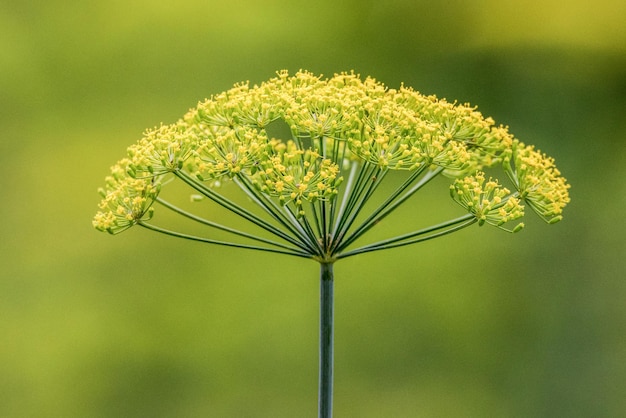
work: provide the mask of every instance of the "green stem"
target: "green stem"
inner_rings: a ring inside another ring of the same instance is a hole
[[[452,233],[469,226],[477,222],[477,220],[473,214],[469,214],[459,218],[417,231],[367,245],[338,255],[335,259],[346,258],[355,255],[380,250],[389,249],[425,241]],[[430,233],[430,235],[425,235]]]
[[[293,247],[254,235],[225,226],[205,219],[181,209],[159,197],[157,197],[157,202],[176,213],[205,225],[215,228],[222,231],[228,232],[235,235],[240,236],[288,250],[294,251],[298,251],[298,249]],[[302,250],[306,250],[305,248],[301,248]]]
[[[356,177],[356,173],[359,166],[359,163],[353,162],[351,166],[350,170],[344,191],[341,195],[340,201],[341,201],[340,205],[336,202],[331,208],[331,214],[330,218],[333,223],[333,227],[331,233],[331,238],[334,240],[337,234],[343,218],[348,204],[349,197],[352,196],[354,183]],[[335,214],[336,207],[339,207],[337,217]],[[339,202],[339,199],[334,201]]]
[[[307,249],[302,247],[302,244],[297,240],[287,234],[282,230],[262,219],[238,205],[230,201],[210,188],[200,183],[183,171],[177,171],[174,174],[194,189],[206,197],[223,207],[234,213],[255,224],[261,228],[301,248],[306,251]]]
[[[244,244],[215,240],[191,235],[165,229],[142,221],[138,221],[137,224],[150,230],[154,231],[175,237],[206,243],[232,247],[262,251],[295,256],[306,258],[312,258],[311,254],[294,250],[292,251]]]
[[[320,268],[320,341],[319,364],[319,391],[318,418],[332,418],[333,378],[333,339],[334,335],[333,326],[334,296],[334,281],[333,264],[321,262]]]
[[[417,183],[410,188],[403,196],[399,197],[401,193],[405,191],[422,173],[423,169],[417,171],[406,181],[378,208],[353,232],[342,241],[340,245],[336,248],[336,252],[341,252],[375,225],[387,216],[400,205],[431,180],[441,173],[444,169],[438,168],[429,172]]]
[[[379,167],[372,166],[362,169],[356,182],[356,187],[353,191],[348,204],[347,211],[342,218],[337,220],[338,223],[337,234],[333,237],[334,245],[331,249],[331,252],[337,253],[337,246],[341,243],[370,197],[381,183],[388,171]]]
[[[261,193],[256,192],[253,186],[245,176],[240,175],[240,176],[233,179],[239,185],[249,198],[262,208],[274,219],[286,228],[293,235],[297,237],[306,238],[304,232],[298,222],[292,217],[287,216],[282,209],[278,206],[267,196]],[[309,251],[313,253],[315,246],[303,241],[300,247],[305,250]]]

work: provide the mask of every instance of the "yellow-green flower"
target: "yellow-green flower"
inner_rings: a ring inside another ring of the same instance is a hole
[[[505,151],[504,164],[504,169],[517,188],[520,198],[526,202],[541,218],[550,223],[561,221],[563,209],[570,200],[568,191],[570,187],[554,164],[554,159],[536,150],[531,146],[527,146],[516,140],[513,145]]]
[[[510,231],[505,224],[523,217],[523,202],[550,223],[561,220],[563,209],[569,201],[568,184],[554,165],[554,160],[515,139],[506,127],[481,114],[476,107],[422,94],[406,86],[391,89],[371,77],[362,78],[353,72],[337,74],[327,79],[305,71],[292,75],[281,70],[276,77],[255,86],[246,81],[202,101],[174,123],[148,130],[138,142],[128,148],[127,156],[112,168],[94,224],[98,229],[116,233],[138,224],[159,230],[150,223],[161,185],[179,179],[192,188],[193,201],[199,202],[198,196],[205,197],[282,239],[293,253],[322,260],[335,260],[351,244],[434,178],[442,174],[452,179],[451,195],[468,213],[458,219],[409,234],[400,239],[363,247],[370,251],[414,242],[443,234],[474,222],[485,223]],[[406,179],[387,196],[382,196],[369,215],[362,212],[385,178],[393,170]],[[254,213],[222,195],[218,185],[225,181],[232,182],[258,207],[261,214]],[[159,196],[159,204],[188,218],[228,231],[234,230],[186,212]],[[511,192],[495,177],[497,168],[502,168],[512,183]],[[486,180],[484,170],[495,176]],[[236,235],[252,236],[237,230]],[[275,126],[286,128],[279,134]],[[522,228],[521,222],[512,231]]]
[[[183,121],[170,125],[162,125],[157,128],[146,131],[143,138],[128,148],[128,169],[132,176],[137,178],[146,177],[151,177],[173,172],[182,168],[184,163],[198,146],[198,140],[193,131]]]
[[[154,210],[152,206],[159,193],[160,184],[156,178],[133,178],[128,175],[126,166],[129,160],[123,160],[111,168],[112,174],[105,179],[106,187],[99,190],[103,198],[99,206],[100,210],[94,217],[93,224],[95,228],[114,234],[124,231],[142,220],[149,220],[152,216]]]
[[[273,141],[274,148],[271,157],[267,158],[261,165],[261,170],[252,177],[260,190],[272,196],[277,196],[283,205],[293,201],[301,213],[303,200],[314,202],[319,199],[327,199],[337,194],[337,188],[342,179],[338,177],[340,167],[329,159],[324,158],[316,151],[309,149],[305,150],[299,149],[293,141],[283,142]]]
[[[486,223],[508,230],[502,227],[506,223],[521,218],[524,214],[524,208],[516,197],[506,188],[501,186],[497,181],[491,178],[486,180],[484,172],[477,172],[475,175],[455,180],[454,184],[450,186],[451,194],[452,198],[476,217],[480,226]],[[523,223],[518,223],[511,232],[517,232],[523,228]]]

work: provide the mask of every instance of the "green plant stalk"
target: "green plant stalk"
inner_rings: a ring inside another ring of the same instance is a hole
[[[423,172],[423,169],[417,171],[406,180],[380,207],[373,211],[367,219],[338,246],[337,251],[341,251],[346,248],[371,228],[387,216],[394,210],[431,180],[438,176],[443,170],[439,169],[429,172],[417,183],[412,186],[403,196],[399,197]]]
[[[235,204],[205,185],[198,182],[187,174],[181,171],[176,171],[174,174],[194,189],[206,197],[223,207],[271,233],[282,238],[291,243],[302,248],[301,244],[298,240],[293,238],[279,228],[273,225]],[[311,249],[305,248],[302,249],[306,251]]]
[[[301,237],[304,233],[300,225],[294,217],[289,217],[285,210],[280,208],[279,206],[266,196],[257,193],[254,188],[244,176],[234,178],[234,181],[239,185],[246,195],[274,219],[286,228],[294,237]],[[315,247],[310,241],[309,243],[308,249],[311,249]],[[305,246],[300,248],[306,249],[307,247]]]
[[[138,221],[137,225],[141,226],[147,229],[167,235],[188,240],[195,241],[224,246],[270,252],[280,254],[291,255],[311,259],[311,254],[304,252],[300,252],[294,249],[293,251],[245,244],[215,240],[191,235],[165,229],[148,223],[144,221]]]
[[[373,193],[381,182],[388,171],[377,167],[373,167],[367,170],[365,169],[360,170],[358,177],[355,183],[356,187],[351,190],[345,212],[337,222],[336,232],[333,237],[335,244],[332,249],[334,253],[337,245],[343,241],[350,228],[363,208],[364,204]]]
[[[231,233],[235,235],[244,237],[288,250],[297,252],[299,250],[290,246],[257,236],[215,223],[183,210],[159,197],[155,200],[165,207],[187,218],[216,229]]]
[[[319,385],[318,418],[332,418],[333,378],[333,344],[334,334],[333,325],[334,303],[334,282],[333,263],[321,262],[320,265],[320,340],[319,363]]]
[[[395,248],[429,240],[435,238],[443,236],[459,230],[478,222],[473,215],[466,215],[459,218],[427,228],[393,238],[381,241],[339,254],[335,260],[373,251]],[[425,235],[432,232],[432,234]]]

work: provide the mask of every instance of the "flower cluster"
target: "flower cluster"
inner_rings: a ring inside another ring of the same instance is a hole
[[[508,230],[501,226],[508,222],[521,218],[524,214],[524,209],[520,202],[516,197],[512,196],[510,191],[506,188],[501,186],[497,180],[492,179],[486,180],[483,172],[479,172],[474,175],[455,180],[454,184],[450,186],[451,194],[452,198],[471,213],[475,215],[478,220],[479,225],[486,223]],[[511,231],[516,232],[523,228],[524,224],[520,223]]]
[[[130,160],[123,160],[111,168],[112,174],[105,179],[106,187],[99,190],[103,198],[99,206],[100,210],[94,217],[93,224],[98,230],[117,233],[129,228],[142,220],[149,220],[152,216],[154,210],[152,206],[158,194],[160,187],[160,182],[157,177],[143,178],[134,178],[128,175]]]
[[[322,158],[318,151],[309,149],[305,150],[298,148],[294,141],[285,142],[273,141],[273,152],[271,156],[261,163],[262,167],[256,178],[260,190],[273,196],[277,196],[282,204],[294,202],[301,212],[303,200],[313,202],[317,200],[330,197],[337,193],[338,186],[342,179],[338,176],[340,169],[331,159]]]
[[[548,222],[560,221],[563,208],[569,201],[568,186],[550,158],[514,138],[505,127],[497,125],[468,104],[451,103],[433,96],[426,96],[406,86],[391,90],[371,77],[363,79],[353,73],[340,73],[326,80],[302,70],[291,77],[285,70],[273,78],[259,85],[240,83],[229,90],[201,102],[177,122],[147,131],[142,139],[128,149],[128,156],[113,167],[113,174],[107,179],[99,212],[93,222],[97,229],[116,233],[152,217],[152,204],[156,199],[164,176],[179,177],[198,183],[195,190],[203,190],[223,181],[234,180],[250,193],[259,193],[259,201],[273,200],[299,218],[306,214],[306,203],[345,201],[359,201],[358,197],[339,197],[341,185],[350,167],[370,168],[382,174],[392,170],[442,173],[454,179],[451,188],[451,197],[480,222],[498,226],[523,216],[523,201]],[[483,171],[501,165],[512,183],[512,192],[492,179],[486,180]],[[289,128],[290,138],[276,138],[270,132],[274,122]],[[366,186],[344,189],[361,193]],[[327,219],[345,225],[344,219]],[[331,226],[319,228],[325,231],[333,230]]]
[[[520,197],[541,217],[550,224],[562,220],[562,210],[570,200],[568,192],[569,185],[554,164],[554,159],[536,150],[531,146],[527,146],[516,140],[506,151],[503,159],[505,171],[514,184]]]
[[[157,128],[146,131],[143,138],[136,144],[128,147],[128,170],[130,175],[135,178],[152,177],[173,172],[182,168],[184,162],[191,156],[192,152],[198,145],[195,134],[184,124],[179,122],[171,125],[162,125]]]

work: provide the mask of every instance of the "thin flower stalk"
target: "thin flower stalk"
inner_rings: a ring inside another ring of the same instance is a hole
[[[305,252],[299,252],[295,250],[284,250],[258,246],[211,239],[192,235],[170,230],[154,225],[142,220],[137,223],[139,225],[150,230],[174,237],[186,239],[187,240],[230,247],[276,253],[286,255],[291,255],[300,257],[309,258],[309,254]]]
[[[436,169],[427,173],[418,181],[419,176],[422,174],[422,170],[416,170],[412,176],[410,177],[391,194],[377,209],[373,210],[369,217],[348,237],[343,241],[337,250],[340,251],[346,248],[364,234],[371,228],[386,217],[410,197],[440,173],[442,169]],[[410,187],[406,193],[403,192]]]
[[[291,247],[287,245],[261,237],[242,231],[237,230],[200,217],[199,216],[184,210],[168,202],[161,198],[157,198],[156,202],[178,214],[204,225],[239,236],[277,247],[292,251],[297,252],[298,248]]]
[[[456,219],[416,231],[394,237],[341,253],[336,259],[345,258],[356,255],[379,250],[399,247],[425,241],[452,233],[471,225],[478,221],[473,215],[469,214]]]

